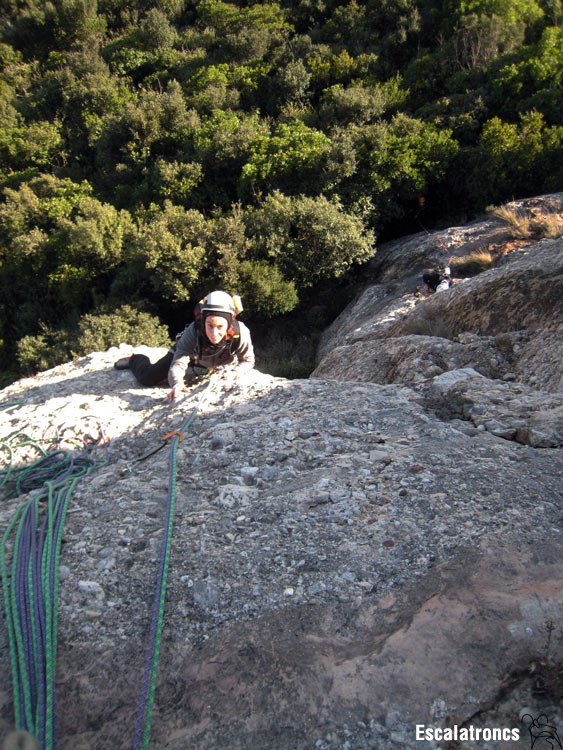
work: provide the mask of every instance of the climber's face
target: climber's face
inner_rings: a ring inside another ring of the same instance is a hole
[[[225,338],[228,328],[228,321],[223,316],[208,316],[205,320],[205,333],[209,341],[213,344],[218,344]]]

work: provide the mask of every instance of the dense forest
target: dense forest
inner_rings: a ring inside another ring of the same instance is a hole
[[[318,287],[371,259],[378,239],[468,218],[503,200],[561,189],[563,183],[562,18],[559,0],[286,0],[275,2],[197,0],[0,0],[0,365],[3,381],[123,341],[163,345],[203,292],[219,287],[242,295],[249,316],[261,321],[291,312]]]

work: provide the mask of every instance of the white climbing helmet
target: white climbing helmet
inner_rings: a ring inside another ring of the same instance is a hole
[[[234,317],[243,310],[240,297],[236,296],[232,296],[226,292],[222,291],[213,291],[204,298],[201,303],[201,313],[203,317],[214,313],[223,314],[227,314]]]

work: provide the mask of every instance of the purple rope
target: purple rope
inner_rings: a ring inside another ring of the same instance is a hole
[[[66,500],[66,493],[70,490],[63,488],[56,491],[55,496],[55,502],[56,506],[55,513],[55,521],[53,533],[54,540],[58,539],[58,537],[63,521],[64,511]],[[53,544],[50,565],[50,588],[49,595],[54,599],[56,572],[57,547]],[[54,688],[55,675],[53,674],[52,678],[53,710],[53,746],[56,747],[56,737],[58,722],[58,714],[56,696],[56,692]],[[56,631],[53,634],[53,642],[56,638]]]
[[[28,572],[31,555],[31,546],[33,519],[32,508],[28,506],[25,517],[21,535],[17,561],[16,590],[17,603],[23,644],[23,661],[29,675],[33,665],[33,646],[31,630],[31,614],[29,604]],[[20,669],[20,687],[25,706],[23,687],[24,678]],[[32,687],[31,695],[33,700],[34,692]],[[26,715],[24,709],[22,716]]]
[[[45,544],[47,525],[47,519],[45,516],[41,522],[38,535],[37,555],[34,561],[34,584],[37,637],[38,659],[38,672],[37,676],[38,694],[39,722],[39,731],[41,741],[44,745],[46,716],[46,688],[45,684],[46,676],[44,667],[43,654],[45,653],[46,635],[46,620],[41,581],[41,560]]]
[[[96,464],[86,453],[79,456],[68,455],[66,451],[59,451],[43,459],[30,476],[23,473],[16,483],[17,494],[51,485],[51,509],[37,518],[39,503],[45,499],[44,491],[26,504],[20,524],[18,549],[13,561],[13,599],[16,610],[13,615],[17,634],[17,648],[21,651],[16,663],[19,677],[14,701],[19,707],[23,728],[37,733],[42,746],[50,739],[55,747],[58,709],[55,691],[55,675],[47,675],[46,651],[48,636],[52,637],[54,650],[56,634],[56,601],[52,609],[53,620],[48,624],[46,606],[53,598],[57,585],[58,541],[61,537],[65,513],[73,486],[68,480],[78,479]],[[53,724],[51,737],[47,737],[47,699],[52,694],[52,710]],[[52,544],[49,559],[43,559],[48,541]],[[49,539],[49,524],[51,518],[52,539]]]
[[[22,595],[21,590],[21,574],[19,564],[22,555],[21,546],[16,561],[15,577],[14,588],[15,588],[17,612],[13,612],[14,620],[21,618],[22,609],[21,608]],[[19,704],[20,716],[25,717],[25,704],[23,688],[23,684],[21,670],[21,661],[18,659],[17,669],[19,674],[18,687],[18,695],[14,696],[14,700],[17,700]],[[21,521],[25,522],[25,515]],[[19,649],[19,643],[17,647]]]
[[[58,538],[63,520],[63,513],[66,498],[64,489],[59,489],[54,493],[55,511],[54,536],[55,541]],[[50,565],[50,594],[53,595],[55,588],[55,580],[56,568],[57,552],[56,545],[53,544]]]

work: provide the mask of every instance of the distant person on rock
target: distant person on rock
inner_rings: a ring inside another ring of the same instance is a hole
[[[173,401],[179,395],[186,385],[192,385],[210,371],[224,368],[229,365],[234,365],[237,370],[251,370],[254,366],[255,358],[249,329],[235,318],[243,309],[239,298],[222,291],[213,291],[196,305],[196,320],[187,326],[177,338],[173,347],[159,360],[153,365],[146,355],[138,354],[122,358],[115,363],[114,367],[119,370],[130,369],[141,385],[153,387],[167,380],[171,388],[167,396],[168,401]]]
[[[437,292],[441,292],[451,287],[451,274],[449,266],[442,269],[429,269],[424,272],[422,276],[423,286],[423,296],[429,296]]]

